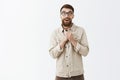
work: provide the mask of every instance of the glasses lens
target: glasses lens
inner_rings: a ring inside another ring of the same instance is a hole
[[[65,11],[61,12],[62,17],[63,16],[67,16],[66,15],[70,16],[74,13],[72,11],[66,12]]]

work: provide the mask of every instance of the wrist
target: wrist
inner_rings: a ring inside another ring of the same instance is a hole
[[[76,47],[77,41],[73,39],[70,39],[70,42],[74,45],[72,46]]]

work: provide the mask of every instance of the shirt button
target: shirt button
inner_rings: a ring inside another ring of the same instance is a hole
[[[65,57],[68,58],[68,56]]]
[[[66,66],[69,67],[69,65]]]
[[[70,47],[68,44],[68,49]]]

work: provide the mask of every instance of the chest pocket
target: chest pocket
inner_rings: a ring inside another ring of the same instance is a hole
[[[57,43],[59,43],[66,37],[62,34],[57,34],[56,38],[57,36]]]
[[[73,38],[79,42],[81,42],[82,33],[77,34],[73,33]]]

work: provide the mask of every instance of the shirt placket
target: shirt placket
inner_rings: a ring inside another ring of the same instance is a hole
[[[67,46],[66,49],[67,47],[67,52],[65,56],[66,62],[66,67],[67,71],[66,75],[69,77],[71,77],[71,64],[70,51],[70,43],[68,42]]]

